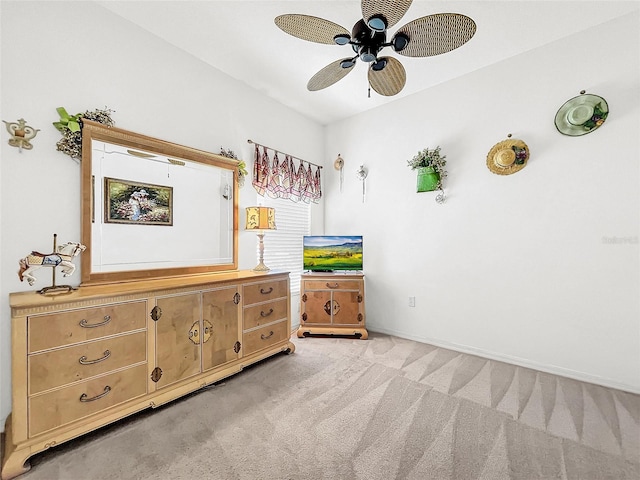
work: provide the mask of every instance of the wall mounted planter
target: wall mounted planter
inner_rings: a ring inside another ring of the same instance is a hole
[[[418,167],[417,170],[417,192],[427,192],[436,190],[438,188],[440,181],[440,176],[433,167]]]

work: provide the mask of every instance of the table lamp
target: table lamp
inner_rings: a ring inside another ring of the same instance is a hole
[[[276,230],[275,217],[275,209],[273,208],[261,206],[256,206],[252,207],[246,207],[246,230],[256,230],[259,241],[259,264],[252,270],[258,272],[265,272],[271,269],[265,265],[263,260],[264,252],[264,244],[263,240],[266,230]]]

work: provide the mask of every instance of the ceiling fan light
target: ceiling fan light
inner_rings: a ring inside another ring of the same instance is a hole
[[[360,50],[359,54],[360,58],[363,62],[369,63],[377,60],[377,49],[369,46],[363,46]]]
[[[384,32],[387,27],[387,22],[384,16],[380,15],[375,15],[370,18],[367,22],[368,27],[375,32]]]
[[[344,69],[350,68],[354,66],[355,62],[354,59],[345,59],[340,62],[340,66]]]
[[[394,50],[394,51],[399,52],[405,49],[409,42],[409,38],[406,34],[399,32],[394,37],[392,41],[392,46]]]
[[[368,63],[372,62],[376,60],[376,56],[374,53],[368,52],[363,52],[360,57],[362,61]]]
[[[344,34],[339,34],[335,36],[334,37],[334,42],[338,45],[345,45],[349,43],[351,39],[350,35]]]
[[[380,71],[384,69],[386,66],[388,62],[385,58],[378,60],[371,65],[372,70],[376,71]]]

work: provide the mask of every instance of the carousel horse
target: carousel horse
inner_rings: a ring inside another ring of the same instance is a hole
[[[57,247],[55,253],[45,254],[33,251],[26,257],[19,260],[20,268],[18,274],[21,281],[27,279],[29,285],[33,285],[36,279],[32,274],[33,271],[43,267],[57,267],[59,264],[62,268],[63,276],[67,277],[73,274],[76,268],[72,261],[76,256],[86,249],[86,246],[79,243],[69,242]]]

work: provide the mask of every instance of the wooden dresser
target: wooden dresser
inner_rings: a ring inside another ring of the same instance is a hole
[[[280,352],[292,353],[295,348],[289,339],[291,330],[289,273],[256,273],[249,270],[224,273],[106,285],[86,286],[68,294],[49,296],[28,292],[11,294],[12,324],[12,391],[13,409],[5,424],[6,437],[1,479],[8,480],[29,470],[28,458],[34,454],[146,408],[158,406],[238,372],[246,366]]]
[[[366,329],[365,306],[364,274],[328,274],[311,273],[301,275],[301,291],[300,326],[297,331],[297,336],[301,337],[312,334],[322,334],[355,335],[362,339],[368,339],[368,333]]]

